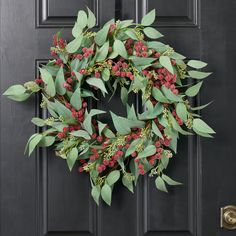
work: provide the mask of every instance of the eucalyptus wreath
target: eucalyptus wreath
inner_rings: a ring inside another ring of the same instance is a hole
[[[54,59],[48,61],[47,65],[41,65],[39,69],[40,75],[36,80],[27,82],[23,85],[14,85],[8,88],[4,94],[9,98],[16,101],[24,101],[35,93],[41,94],[41,108],[48,110],[48,115],[45,119],[37,117],[32,118],[32,123],[39,127],[40,132],[33,134],[29,139],[25,150],[30,155],[36,147],[54,147],[56,155],[65,159],[70,170],[78,163],[78,171],[89,174],[92,188],[91,194],[98,205],[100,197],[109,205],[111,204],[112,192],[114,186],[120,178],[125,187],[132,193],[140,175],[147,175],[154,178],[157,189],[167,192],[167,185],[177,185],[181,184],[165,174],[169,161],[177,150],[177,142],[179,134],[188,135],[196,134],[205,137],[211,137],[215,132],[201,119],[198,110],[205,108],[208,104],[196,107],[192,107],[189,99],[197,95],[202,85],[203,79],[212,73],[198,71],[208,65],[204,62],[196,60],[188,60],[168,45],[157,40],[164,35],[151,26],[156,17],[154,9],[143,17],[140,24],[135,23],[131,20],[116,21],[110,20],[97,32],[90,30],[96,25],[96,19],[91,10],[87,8],[87,13],[81,9],[78,13],[78,17],[72,30],[73,40],[68,43],[61,37],[61,31],[53,36],[53,45],[50,51]],[[91,101],[99,102],[102,96],[111,98],[116,91],[120,92],[120,98],[127,111],[127,117],[120,116],[111,111],[110,112],[114,128],[99,120],[105,111],[89,107]],[[137,94],[142,102],[142,113],[137,112],[137,107],[130,103],[129,94]]]

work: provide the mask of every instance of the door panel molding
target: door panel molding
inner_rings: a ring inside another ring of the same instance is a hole
[[[154,27],[188,27],[192,28],[199,27],[199,21],[200,23],[199,15],[200,17],[199,8],[200,0],[184,0],[186,1],[180,0],[143,0],[143,15],[144,15],[149,11],[155,8],[157,12],[157,15],[156,20],[154,24]]]
[[[97,19],[97,24],[96,22],[95,28],[99,28],[100,23],[99,20],[99,15],[98,0],[70,0],[71,2],[67,0],[36,0],[36,28],[62,28],[73,27],[75,20],[76,22],[77,14],[78,10],[86,9],[87,5],[94,13]]]
[[[36,165],[35,169],[36,181],[36,208],[37,228],[39,236],[75,235],[80,236],[97,235],[96,231],[97,229],[98,210],[90,195],[90,183],[88,178],[79,174],[76,168],[70,173],[64,162],[65,161],[58,157],[55,158],[54,150],[43,148],[38,148],[36,151]],[[35,115],[45,120],[48,116],[47,111],[40,108],[41,96],[36,96],[35,103]],[[38,67],[42,64],[46,64],[49,59],[36,59],[35,64],[35,75],[38,76]],[[73,189],[81,187],[82,186],[81,191],[73,191]],[[76,206],[72,209],[66,209],[66,206],[72,206]],[[41,131],[37,127],[36,132]],[[72,182],[74,187],[72,188],[70,182]],[[63,199],[68,201],[61,202]],[[73,196],[73,194],[77,194],[77,196]],[[61,182],[61,187],[59,186]],[[72,189],[72,194],[70,193]]]

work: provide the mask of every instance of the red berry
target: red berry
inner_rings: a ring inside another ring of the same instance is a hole
[[[73,80],[70,76],[67,80],[67,83],[71,84],[73,81]]]
[[[83,59],[83,55],[81,54],[77,54],[76,57],[77,59],[82,60]]]
[[[85,53],[87,52],[87,48],[82,48],[82,52]]]
[[[63,130],[64,134],[65,133],[69,131],[69,127],[64,127]]]
[[[117,161],[119,159],[119,155],[117,154],[115,155],[111,158],[115,161]]]
[[[84,101],[82,104],[82,107],[85,108],[87,107],[87,102]]]
[[[98,166],[97,169],[98,173],[101,173],[103,170],[104,169],[100,166]]]
[[[121,72],[120,74],[120,71],[118,71],[114,74],[117,76],[120,76]]]
[[[121,77],[125,77],[126,73],[127,72],[122,71],[121,73]]]
[[[117,155],[120,156],[124,155],[123,154],[123,151],[117,151]]]
[[[137,152],[134,152],[130,155],[134,158],[137,157]]]
[[[158,140],[155,144],[156,147],[160,147],[161,145],[161,144]]]
[[[118,68],[116,65],[112,67],[112,69],[115,73],[118,69]]]
[[[98,136],[97,139],[97,141],[101,143],[103,141],[103,137],[102,136]]]
[[[79,167],[79,170],[78,168],[79,172],[83,172],[84,170],[84,168],[83,167]]]
[[[57,136],[60,140],[61,139],[65,138],[66,135],[62,132],[61,132],[57,134]]]
[[[105,159],[104,161],[103,159],[103,164],[107,166],[108,164],[109,166],[109,160]]]
[[[99,72],[95,72],[95,76],[96,78],[100,78],[100,76],[101,76]]]
[[[111,160],[109,163],[109,167],[113,167],[115,165],[114,161]]]

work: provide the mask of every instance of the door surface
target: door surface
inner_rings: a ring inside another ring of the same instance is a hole
[[[206,81],[196,102],[206,103],[214,99],[213,104],[202,112],[205,119],[217,132],[216,139],[181,138],[177,156],[172,158],[168,174],[185,184],[180,187],[171,188],[168,194],[157,191],[152,180],[145,178],[140,179],[136,190],[133,195],[120,185],[115,188],[111,208],[103,204],[97,208],[90,196],[90,185],[88,177],[75,171],[69,172],[63,160],[56,158],[52,150],[37,150],[31,158],[26,158],[23,154],[26,141],[35,128],[30,122],[31,116],[40,115],[39,100],[36,96],[25,103],[14,103],[1,96],[1,175],[0,179],[1,195],[1,217],[0,236],[93,236],[191,236],[227,236],[236,235],[236,231],[220,230],[219,208],[223,206],[236,203],[236,179],[235,138],[236,129],[235,94],[236,81],[235,77],[236,31],[234,24],[236,20],[236,1],[202,0],[63,0],[1,0],[1,19],[0,34],[1,58],[0,73],[1,93],[10,85],[31,80],[37,76],[37,66],[50,58],[49,50],[53,34],[63,27],[64,39],[70,40],[71,30],[77,11],[88,6],[97,16],[97,30],[110,18],[122,19],[133,18],[137,23],[147,11],[156,8],[157,14],[155,25],[165,36],[164,41],[189,58],[199,59],[209,62],[209,70],[215,72]],[[96,105],[103,109],[112,109],[118,114],[122,113],[121,104],[117,96],[106,108],[104,101]]]

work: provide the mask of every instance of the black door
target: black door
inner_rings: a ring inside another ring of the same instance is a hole
[[[88,177],[80,174],[75,170],[70,174],[63,160],[56,158],[52,151],[39,150],[28,160],[23,154],[24,146],[30,134],[35,130],[29,119],[40,112],[38,98],[32,99],[25,104],[14,103],[1,97],[1,200],[1,236],[67,236],[71,235],[82,236],[88,235],[101,236],[176,236],[216,236],[236,235],[236,231],[230,231],[220,228],[220,207],[231,204],[236,204],[236,181],[235,136],[236,131],[235,92],[236,83],[235,74],[235,47],[236,32],[234,24],[236,20],[236,2],[232,0],[225,1],[215,0],[89,0],[1,0],[1,29],[0,33],[1,59],[1,93],[13,83],[21,83],[33,79],[37,74],[37,66],[50,58],[51,35],[61,28],[65,28],[63,33],[66,39],[70,38],[72,25],[78,10],[83,9],[87,6],[94,11],[98,20],[96,28],[101,27],[104,22],[112,18],[121,19],[133,18],[138,22],[147,11],[155,8],[158,16],[155,25],[165,36],[164,41],[189,58],[199,59],[209,62],[209,67],[214,73],[206,82],[196,102],[206,103],[213,99],[214,103],[202,113],[205,118],[217,132],[216,139],[181,138],[179,153],[171,162],[169,170],[170,175],[184,183],[182,187],[171,188],[169,195],[157,191],[152,181],[147,178],[141,179],[133,195],[120,186],[115,189],[111,208],[103,204],[97,208],[90,196],[90,185]],[[119,108],[120,102],[116,99],[111,106]]]

